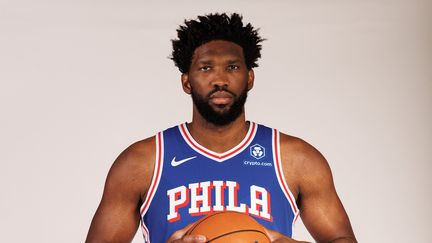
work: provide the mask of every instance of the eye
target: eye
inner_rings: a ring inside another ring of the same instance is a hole
[[[203,66],[199,68],[200,71],[204,71],[205,72],[210,71],[211,67],[209,66]]]
[[[238,70],[240,67],[237,65],[235,65],[231,64],[233,65],[228,65],[228,70]]]

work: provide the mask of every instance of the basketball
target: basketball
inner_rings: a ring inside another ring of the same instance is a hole
[[[197,234],[206,236],[207,242],[218,243],[270,243],[270,240],[265,232],[264,227],[247,214],[230,211],[220,212],[207,215],[196,222],[188,231],[185,235],[195,235]]]

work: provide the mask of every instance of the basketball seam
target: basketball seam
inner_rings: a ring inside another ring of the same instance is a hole
[[[205,218],[201,218],[204,220],[200,220],[202,221],[196,223],[188,232],[190,233],[200,224],[210,218],[220,213],[221,213],[223,212],[218,212],[213,214],[212,214]]]
[[[206,242],[207,243],[211,242],[218,239],[231,234],[242,232],[256,232],[260,233],[264,235],[268,238],[268,237],[264,232],[257,230],[247,229],[243,229],[245,230],[239,230],[226,233],[225,233],[214,238]]]

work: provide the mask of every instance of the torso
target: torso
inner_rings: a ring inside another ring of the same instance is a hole
[[[174,231],[182,228],[188,224],[213,211],[222,211],[226,210],[239,211],[249,214],[266,227],[291,235],[292,225],[299,212],[295,203],[298,193],[296,182],[296,173],[289,168],[292,160],[285,151],[290,149],[286,144],[288,137],[274,130],[261,125],[252,123],[244,139],[237,146],[223,153],[216,153],[201,146],[192,137],[184,124],[157,134],[153,139],[156,146],[153,163],[147,167],[155,168],[152,180],[148,184],[141,208],[142,227],[145,238],[155,242],[165,241]],[[207,195],[206,199],[199,196],[203,193]],[[282,159],[288,162],[282,165]]]

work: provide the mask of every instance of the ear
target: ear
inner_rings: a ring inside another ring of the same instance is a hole
[[[248,71],[248,76],[247,89],[248,91],[252,89],[254,84],[254,72],[252,68],[249,70]]]
[[[185,73],[184,72],[181,76],[182,87],[185,93],[187,94],[191,94],[191,88],[188,76],[189,75]]]

